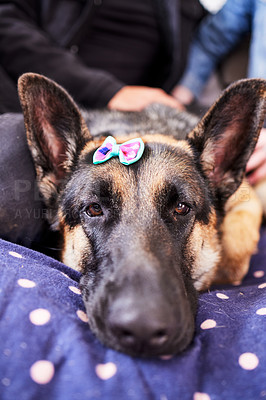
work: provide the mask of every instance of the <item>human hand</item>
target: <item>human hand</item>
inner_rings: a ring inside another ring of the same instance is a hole
[[[171,93],[174,98],[182,104],[186,106],[192,103],[194,99],[194,96],[192,92],[186,87],[181,85],[177,85],[173,90],[172,93]]]
[[[173,97],[169,95],[161,89],[142,86],[125,86],[117,92],[109,102],[107,106],[110,109],[125,111],[140,111],[150,104],[153,103],[160,103],[182,111],[185,109],[183,105]]]
[[[251,185],[257,184],[262,179],[266,178],[266,128],[262,128],[257,144],[253,153],[247,165],[246,171],[248,180]]]

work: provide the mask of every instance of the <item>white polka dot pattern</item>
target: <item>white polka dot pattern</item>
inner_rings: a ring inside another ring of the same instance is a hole
[[[230,298],[226,295],[222,293],[217,293],[216,296],[220,299],[224,299],[225,300]]]
[[[266,288],[266,282],[261,284],[257,287],[260,289]]]
[[[117,367],[114,363],[110,362],[109,362],[105,364],[97,364],[95,370],[98,377],[103,380],[107,380],[113,377],[117,372]]]
[[[88,321],[88,317],[87,315],[84,311],[80,310],[76,310],[78,311],[76,313],[80,320],[86,323],[88,323],[89,319]]]
[[[21,259],[24,257],[22,255],[14,251],[9,251],[9,255],[11,255],[13,257]]]
[[[49,311],[45,309],[41,308],[34,310],[29,314],[29,318],[33,325],[44,325],[50,321],[51,315]]]
[[[247,370],[253,370],[258,367],[259,361],[259,360],[256,354],[255,354],[247,352],[242,354],[241,354],[238,361],[240,366],[244,369]]]
[[[217,324],[216,321],[215,321],[212,319],[208,319],[206,320],[200,325],[201,329],[206,330],[210,329],[215,328]]]
[[[195,394],[194,392],[193,400],[211,400],[210,396],[206,393],[196,392]]]
[[[42,385],[47,384],[51,381],[54,375],[55,371],[55,369],[53,363],[49,361],[45,360],[39,360],[32,365],[30,369],[30,375],[33,381],[37,383]]]
[[[264,271],[260,270],[258,270],[254,272],[253,275],[255,278],[262,278],[264,275],[265,274]]]
[[[11,381],[9,378],[3,378],[1,381],[2,384],[7,387],[10,385]]]
[[[69,289],[74,293],[80,295],[81,293],[80,289],[79,289],[75,286],[69,286]]]
[[[265,308],[261,308],[256,311],[256,314],[261,315],[266,315],[266,308],[264,307]]]
[[[36,286],[36,283],[31,280],[27,279],[19,279],[17,282],[19,286],[20,286],[24,288],[32,288]]]
[[[0,354],[7,365],[11,364],[16,357],[21,357],[25,365],[24,370],[20,372],[25,374],[25,380],[32,381],[30,385],[49,385],[49,387],[36,390],[53,390],[63,377],[64,383],[78,372],[77,378],[87,361],[90,374],[86,376],[90,382],[91,387],[87,387],[84,393],[80,389],[80,394],[85,398],[87,393],[95,393],[100,399],[107,387],[119,388],[120,379],[127,370],[125,366],[135,369],[135,359],[103,347],[92,334],[88,325],[89,320],[84,308],[77,278],[73,279],[75,271],[65,273],[53,266],[54,276],[38,275],[42,268],[38,258],[34,258],[33,264],[38,273],[29,272],[25,251],[9,251],[4,252],[8,264],[16,265],[15,278],[10,287],[15,289],[20,296],[21,301],[18,316],[22,315],[30,335],[20,336],[16,344],[16,348],[7,341],[2,346]],[[217,363],[221,364],[220,359],[226,359],[226,366],[217,385],[222,392],[222,384],[230,391],[224,382],[230,382],[229,378],[241,380],[248,376],[257,378],[265,366],[265,359],[260,350],[262,346],[256,336],[250,344],[245,337],[252,337],[251,326],[254,331],[266,324],[265,283],[265,273],[263,264],[257,263],[256,270],[253,264],[248,274],[239,288],[232,286],[217,286],[209,291],[199,295],[199,307],[196,319],[196,338],[184,353],[175,355],[167,354],[143,364],[141,358],[136,362],[142,367],[145,378],[151,376],[150,367],[156,369],[158,363],[158,381],[161,386],[168,373],[168,368],[171,368],[171,374],[178,373],[183,378],[182,372],[191,367],[189,359],[191,352],[195,362],[195,354],[199,362],[195,369],[200,372],[202,380],[195,380],[197,385],[187,386],[190,400],[213,400],[217,395],[207,380],[208,371],[214,371]],[[0,377],[0,390],[10,391],[15,382],[15,375],[10,374],[7,368]],[[178,388],[174,388],[174,393],[167,391],[167,386],[158,395],[155,381],[153,394],[162,400],[170,400],[172,396],[179,399]],[[137,395],[142,377],[136,379],[136,389],[130,381],[132,393]],[[7,323],[13,319],[8,311],[5,316]],[[84,366],[80,361],[79,356],[85,356]],[[147,379],[146,385],[150,385],[154,382]],[[32,301],[28,304],[23,300],[27,298]],[[185,368],[180,368],[180,358]],[[264,392],[260,389],[258,393],[261,397]],[[252,281],[252,290],[248,280]],[[247,318],[249,323],[244,326]],[[28,362],[28,355],[32,356]],[[66,354],[70,350],[71,355]],[[202,358],[202,348],[204,353]]]

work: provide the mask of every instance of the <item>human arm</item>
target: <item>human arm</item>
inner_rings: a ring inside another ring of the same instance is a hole
[[[139,111],[147,106],[152,103],[160,103],[171,107],[180,110],[184,110],[184,106],[177,100],[172,96],[168,95],[166,92],[161,89],[157,88],[153,88],[141,86],[124,86],[121,90],[116,93],[112,99],[108,102],[108,108],[120,110],[125,111]]]
[[[105,106],[115,93],[125,85],[104,71],[96,70],[88,68],[80,59],[77,54],[72,54],[69,49],[63,47],[47,32],[40,28],[40,16],[36,1],[32,0],[10,1],[8,2],[0,0],[0,53],[1,63],[5,69],[15,82],[22,73],[31,71],[45,75],[56,81],[63,86],[75,97],[76,101],[86,107],[98,107]]]
[[[110,74],[101,70],[89,68],[84,64],[77,54],[72,54],[69,48],[65,48],[60,41],[57,31],[49,28],[41,29],[46,19],[38,7],[38,2],[34,0],[23,0],[19,2],[13,1],[7,2],[0,0],[0,50],[1,60],[4,67],[15,80],[23,73],[30,71],[39,73],[51,78],[67,89],[79,104],[85,107],[102,107],[108,104],[109,108],[135,111],[143,108],[153,102],[160,102],[178,108],[179,104],[176,99],[160,89],[140,86],[127,86]],[[60,14],[60,7],[56,4],[50,9],[56,14]],[[65,16],[61,16],[63,21],[57,21],[62,24],[58,29],[62,31]],[[55,21],[57,20],[53,14]]]
[[[211,74],[218,64],[237,44],[244,33],[248,32],[250,29],[251,0],[227,0],[226,4],[217,14],[207,16],[202,22],[196,34],[189,51],[188,62],[185,72],[178,85],[188,88],[194,98],[199,96]],[[173,95],[178,98],[179,93],[174,88]]]

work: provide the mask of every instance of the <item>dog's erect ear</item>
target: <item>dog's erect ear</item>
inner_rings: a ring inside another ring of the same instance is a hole
[[[223,202],[227,200],[236,190],[240,184],[243,178],[247,162],[255,147],[265,117],[266,109],[266,80],[258,79],[247,79],[236,82],[226,89],[218,100],[211,108],[195,128],[188,136],[189,141],[199,154],[202,168],[217,198]]]
[[[54,208],[57,196],[60,189],[60,185],[75,162],[79,152],[90,138],[89,132],[76,104],[64,89],[49,79],[37,74],[27,73],[20,77],[18,83],[18,88],[20,100],[24,115],[24,118],[28,141],[35,165],[39,187],[47,206]]]

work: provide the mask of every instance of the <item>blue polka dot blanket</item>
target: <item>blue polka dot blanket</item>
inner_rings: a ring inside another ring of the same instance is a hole
[[[189,348],[180,355],[155,359],[142,359],[134,358],[107,348],[100,344],[90,331],[79,289],[79,273],[46,256],[28,249],[0,240],[0,263],[1,267],[0,302],[0,400],[83,400],[87,399],[116,400],[251,400],[266,398],[266,230],[263,229],[258,252],[252,259],[249,273],[239,286],[228,286],[218,287],[200,295],[195,337]]]

